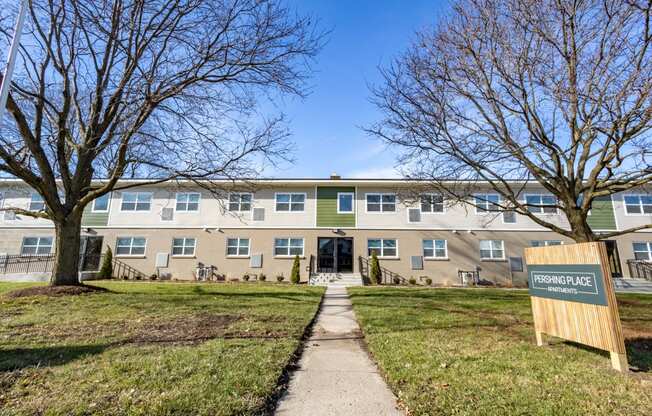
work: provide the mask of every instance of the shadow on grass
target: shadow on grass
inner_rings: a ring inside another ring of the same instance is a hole
[[[634,338],[625,340],[629,363],[633,366],[638,368],[639,371],[644,372],[648,372],[652,371],[652,338],[646,337],[639,338]]]
[[[65,345],[53,347],[20,348],[8,349],[0,349],[0,372],[18,370],[29,367],[48,367],[62,365],[87,356],[99,354],[106,350],[110,346],[105,344],[97,345]]]

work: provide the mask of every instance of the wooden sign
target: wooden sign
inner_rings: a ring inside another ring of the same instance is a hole
[[[603,242],[585,243],[554,246],[525,248],[525,254],[537,345],[543,345],[543,333],[609,351],[613,368],[626,373],[628,366],[623,335],[609,265],[606,248]]]

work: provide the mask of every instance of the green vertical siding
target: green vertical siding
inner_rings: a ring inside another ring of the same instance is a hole
[[[91,209],[92,203],[87,205],[83,212],[82,221],[82,226],[88,227],[99,226],[107,226],[108,224],[109,212],[92,212]]]
[[[587,220],[592,229],[597,230],[616,230],[616,223],[611,196],[596,198],[592,203],[591,214]]]
[[[355,227],[355,213],[351,214],[337,214],[337,192],[351,192],[355,193],[355,187],[317,187],[317,227]]]

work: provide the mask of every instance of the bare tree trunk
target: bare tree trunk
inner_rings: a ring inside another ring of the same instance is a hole
[[[71,214],[61,223],[55,222],[56,235],[55,250],[55,261],[50,282],[51,286],[68,285],[80,285],[78,276],[79,268],[80,244],[81,220],[81,214]]]
[[[586,217],[579,212],[573,212],[567,215],[571,228],[573,234],[572,238],[578,243],[587,242],[597,241],[599,238],[592,230],[586,219]]]

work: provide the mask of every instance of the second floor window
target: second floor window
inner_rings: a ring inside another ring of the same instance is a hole
[[[172,256],[194,256],[195,252],[196,242],[196,238],[173,238],[172,251]]]
[[[504,242],[501,240],[480,240],[480,255],[481,259],[486,260],[501,260],[505,258],[504,246]]]
[[[389,193],[367,193],[366,196],[366,206],[367,212],[396,212],[396,195]]]
[[[142,256],[145,254],[146,242],[146,238],[142,237],[118,237],[116,243],[116,255],[131,256]]]
[[[52,250],[53,238],[51,237],[24,237],[23,240],[21,250],[21,255],[45,255],[50,254]]]
[[[398,255],[397,246],[397,239],[368,239],[368,255],[371,256],[375,252],[377,256],[382,257],[395,257]]]
[[[227,256],[249,256],[249,250],[250,240],[247,238],[227,238]]]
[[[525,195],[525,201],[528,206],[527,208],[529,212],[533,213],[546,214],[557,214],[557,202],[556,198],[552,195],[536,194],[531,195]]]
[[[550,246],[563,245],[562,241],[558,240],[534,240],[530,242],[530,246],[533,247],[539,247]]]
[[[195,212],[199,211],[200,193],[176,193],[176,211],[187,212]]]
[[[229,196],[229,202],[228,207],[229,211],[239,212],[251,211],[252,193],[230,193]]]
[[[124,192],[122,196],[121,211],[149,211],[151,207],[152,194],[143,192]]]
[[[91,212],[108,212],[109,206],[109,204],[110,194],[105,194],[93,200]]]
[[[481,214],[489,212],[495,212],[500,210],[499,204],[500,202],[500,196],[497,194],[476,194],[474,197],[476,209],[476,213]]]
[[[45,203],[43,198],[40,194],[36,193],[32,193],[30,198],[29,209],[31,211],[41,211],[45,210]]]
[[[444,259],[447,258],[447,244],[446,240],[432,240],[428,239],[423,241],[423,254],[424,258]]]
[[[626,213],[629,214],[652,214],[652,195],[625,195],[624,198]]]
[[[354,213],[354,194],[349,192],[341,192],[337,194],[338,201],[337,199],[337,213]]]
[[[281,212],[303,212],[305,209],[305,199],[306,195],[302,193],[276,193],[276,199],[275,210]]]
[[[652,260],[652,242],[634,242],[633,245],[634,258],[637,260],[644,260],[648,261]]]
[[[421,213],[443,213],[444,209],[443,196],[439,194],[425,194],[421,196]]]
[[[303,238],[275,238],[274,245],[274,256],[294,256],[296,255],[303,256],[304,252],[304,242]]]

